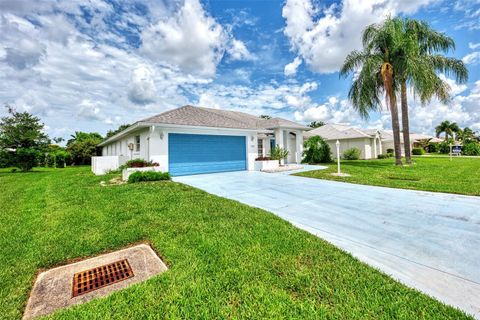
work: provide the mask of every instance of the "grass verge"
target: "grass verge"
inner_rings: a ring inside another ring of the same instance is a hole
[[[480,159],[470,158],[455,158],[451,161],[447,158],[435,158],[415,157],[413,165],[399,167],[395,166],[393,159],[371,160],[341,161],[341,169],[343,173],[351,174],[351,177],[338,177],[330,174],[337,171],[337,164],[329,164],[327,170],[320,170],[298,173],[297,175],[306,177],[339,181],[353,183],[398,188],[451,193],[480,196]]]

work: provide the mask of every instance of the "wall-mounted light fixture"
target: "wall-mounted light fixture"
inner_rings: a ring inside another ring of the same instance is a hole
[[[164,135],[163,131],[160,131],[160,139],[163,140],[164,136]]]
[[[254,136],[251,136],[250,139],[253,143],[254,140]]]

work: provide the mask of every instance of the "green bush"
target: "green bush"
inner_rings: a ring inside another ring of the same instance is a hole
[[[14,158],[14,166],[18,167],[20,169],[25,172],[31,170],[38,163],[38,159],[40,156],[40,152],[37,150],[33,148],[18,148],[16,151]]]
[[[430,153],[434,153],[439,152],[439,143],[436,143],[430,142],[427,147],[427,151]]]
[[[479,156],[480,154],[480,143],[474,141],[470,141],[472,142],[465,143],[462,148],[462,153],[463,155],[474,156]]]
[[[345,150],[343,153],[343,159],[348,160],[356,160],[360,159],[361,154],[361,150],[357,148],[354,148],[356,147]]]
[[[391,155],[387,153],[388,154],[380,154],[376,157],[379,159],[387,159],[391,157]]]
[[[134,183],[146,181],[155,181],[166,180],[170,180],[170,176],[168,172],[167,172],[146,171],[142,172],[138,171],[133,173],[129,176],[128,181],[130,183]]]
[[[438,147],[438,152],[444,154],[449,154],[450,152],[450,143],[448,141],[444,141],[440,143]]]
[[[413,148],[412,151],[412,155],[421,155],[425,154],[425,150],[422,148]]]
[[[394,152],[394,149],[390,148],[389,148],[386,150],[388,154],[392,154],[393,156]]]
[[[332,161],[331,157],[331,153],[329,145],[319,136],[314,136],[307,139],[304,143],[304,147],[305,149],[303,153],[303,157],[302,163],[327,163]]]

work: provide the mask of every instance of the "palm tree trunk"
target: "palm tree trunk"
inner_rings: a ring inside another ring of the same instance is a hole
[[[405,156],[407,164],[412,164],[411,155],[410,138],[409,125],[408,104],[407,97],[407,93],[406,82],[402,80],[401,87],[401,103],[402,121],[403,137]]]
[[[395,160],[395,164],[398,165],[402,165],[401,156],[401,152],[400,129],[400,125],[398,115],[397,101],[396,100],[395,94],[392,93],[392,95],[390,99],[390,106],[392,122],[392,126],[394,142]]]

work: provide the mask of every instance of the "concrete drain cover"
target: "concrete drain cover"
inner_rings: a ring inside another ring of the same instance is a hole
[[[83,303],[97,297],[101,297],[135,283],[143,281],[167,270],[166,266],[149,245],[142,244],[136,246],[113,252],[96,257],[48,270],[39,274],[33,287],[24,315],[24,319],[28,319],[49,314],[61,308]]]

